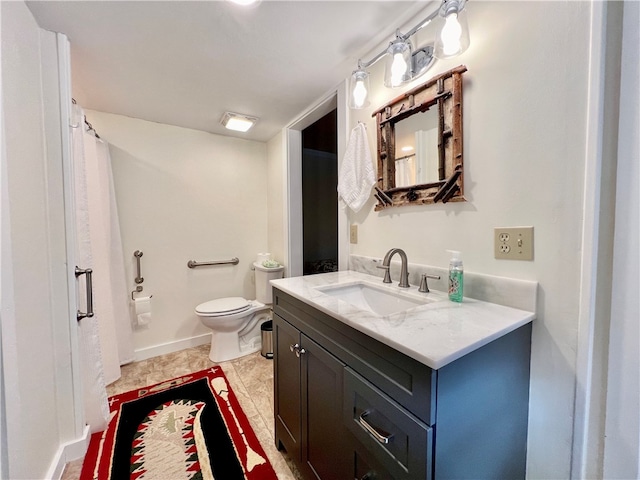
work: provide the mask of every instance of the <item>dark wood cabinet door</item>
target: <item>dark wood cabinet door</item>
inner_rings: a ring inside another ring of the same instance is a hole
[[[296,349],[300,347],[300,332],[277,315],[273,317],[274,376],[274,397],[275,433],[276,447],[280,449],[284,448],[289,456],[296,461],[300,462],[301,446],[301,377],[300,360],[296,353]]]
[[[347,432],[342,420],[343,384],[344,364],[312,340],[302,334],[301,339],[302,349],[300,353],[302,372],[302,436],[303,440],[302,457],[303,472],[306,478],[326,480],[349,479],[348,473],[350,469],[347,445]]]

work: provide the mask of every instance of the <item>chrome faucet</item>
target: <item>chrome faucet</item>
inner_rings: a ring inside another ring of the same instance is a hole
[[[410,286],[408,282],[407,257],[405,253],[402,249],[396,248],[391,248],[386,254],[383,260],[383,264],[376,267],[386,270],[384,276],[383,283],[392,283],[390,275],[390,262],[392,257],[397,253],[399,254],[402,262],[401,266],[400,281],[398,286],[402,288],[409,288]]]

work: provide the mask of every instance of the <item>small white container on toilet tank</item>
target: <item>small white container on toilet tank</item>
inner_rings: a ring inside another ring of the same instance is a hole
[[[271,268],[264,267],[261,263],[255,262],[253,264],[255,271],[256,300],[267,305],[272,304],[272,288],[270,282],[270,280],[282,278],[283,276],[284,266],[282,266]]]
[[[267,260],[271,260],[271,253],[258,253],[255,261],[254,264],[257,263],[261,265],[263,264],[261,263]]]

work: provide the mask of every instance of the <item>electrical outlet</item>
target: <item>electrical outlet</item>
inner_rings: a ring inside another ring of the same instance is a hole
[[[351,225],[350,226],[350,243],[353,244],[357,244],[358,242],[357,225],[353,224]]]
[[[494,253],[496,259],[527,260],[533,260],[533,226],[528,227],[496,227],[494,230]]]

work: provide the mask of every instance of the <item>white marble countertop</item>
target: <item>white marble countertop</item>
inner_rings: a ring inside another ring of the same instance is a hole
[[[396,282],[384,285],[379,277],[352,271],[342,271],[330,273],[272,280],[273,286],[365,334],[386,344],[433,369],[438,369],[533,320],[535,313],[464,297],[462,304],[451,302],[445,293],[433,290],[428,293],[420,293],[415,285],[407,289],[398,287]],[[382,287],[403,295],[425,298],[430,302],[402,312],[383,316],[358,308],[340,299],[322,292],[318,287],[345,285],[356,282],[363,282],[378,288]]]

